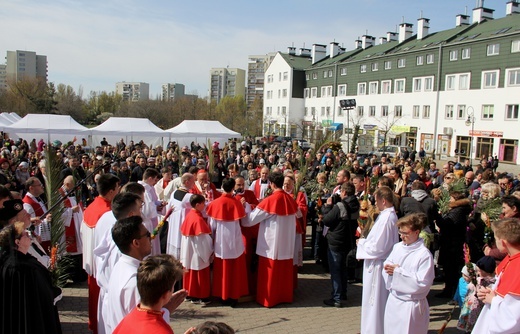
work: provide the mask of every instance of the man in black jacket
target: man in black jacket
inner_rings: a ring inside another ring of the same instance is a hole
[[[331,299],[324,300],[324,304],[328,306],[342,307],[341,300],[347,300],[347,274],[346,259],[348,252],[354,247],[354,234],[357,227],[357,220],[359,213],[359,202],[355,196],[355,187],[350,181],[342,184],[340,192],[341,201],[333,205],[331,196],[322,209],[323,216],[322,221],[325,227],[324,231],[329,245],[328,254],[328,259],[331,276],[332,288],[332,292]]]

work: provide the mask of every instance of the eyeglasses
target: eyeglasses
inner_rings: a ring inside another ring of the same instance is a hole
[[[136,239],[140,239],[144,237],[151,238],[151,234],[148,230],[145,234],[138,236],[140,237]]]

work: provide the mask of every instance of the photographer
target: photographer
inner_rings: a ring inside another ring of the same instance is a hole
[[[347,296],[347,276],[346,257],[348,253],[354,246],[354,234],[357,227],[357,217],[359,213],[359,202],[355,196],[355,186],[350,182],[346,182],[341,185],[340,192],[340,200],[335,202],[335,195],[328,198],[326,203],[322,209],[323,216],[322,222],[328,229],[325,234],[329,245],[328,252],[328,259],[331,276],[332,288],[332,294],[330,299],[324,300],[324,304],[329,306],[342,307],[341,300],[346,300]]]

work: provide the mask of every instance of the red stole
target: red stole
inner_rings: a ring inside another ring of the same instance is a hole
[[[235,221],[240,219],[246,216],[244,207],[239,201],[230,194],[225,193],[217,199],[212,202],[210,202],[206,210],[207,216],[217,220],[224,221]]]
[[[262,200],[261,195],[261,186],[262,182],[261,179],[257,179],[254,187],[254,193],[256,197],[258,200]],[[269,185],[269,181],[267,181],[268,186]]]
[[[282,216],[286,216],[294,214],[297,212],[298,207],[295,200],[291,195],[280,189],[274,191],[271,195],[265,198],[257,207],[268,213]]]
[[[66,249],[68,253],[74,253],[78,252],[77,242],[76,235],[76,227],[74,219],[74,212],[71,216],[71,221],[69,225],[65,227],[65,231]],[[63,186],[58,189],[61,196],[65,198],[63,204],[65,208],[72,208],[72,204],[67,194],[66,188],[65,190]]]
[[[33,209],[35,213],[35,216],[39,217],[43,215],[44,213],[44,212],[39,202],[36,201],[31,197],[27,195],[25,195],[24,199],[23,197],[23,202],[30,205]]]
[[[180,230],[183,236],[197,236],[203,234],[211,234],[211,230],[205,219],[203,218],[202,213],[194,209],[191,209],[186,216],[184,221],[181,226]]]
[[[299,191],[296,198],[296,202],[302,214],[302,218],[297,218],[297,233],[305,235],[306,233],[306,228],[307,224],[306,219],[308,208],[305,195],[302,191]]]
[[[510,294],[516,296],[520,296],[520,280],[517,278],[520,273],[520,253],[519,253],[511,257],[509,255],[505,258],[502,261],[497,269],[497,272],[500,276],[500,280],[498,285],[496,288],[496,293],[503,298],[504,298],[506,294]],[[498,271],[500,268],[500,272]]]
[[[165,189],[169,183],[170,181],[163,180],[163,183],[162,188]]]

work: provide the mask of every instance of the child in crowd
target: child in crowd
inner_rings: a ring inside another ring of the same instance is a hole
[[[495,276],[494,272],[496,267],[496,262],[491,256],[484,256],[476,262],[476,267],[477,277],[475,281],[468,282],[467,289],[467,293],[462,307],[457,326],[458,329],[470,334],[484,305],[477,297],[477,290],[481,287],[487,287],[493,285],[495,282]]]
[[[464,266],[461,271],[462,275],[458,283],[457,289],[453,298],[454,299],[447,304],[453,305],[457,305],[462,308],[465,298],[469,291],[468,286],[473,280],[476,284],[477,273],[476,275],[475,263],[467,262]]]
[[[201,195],[196,194],[190,197],[190,202],[192,209],[187,215],[181,227],[182,238],[181,243],[180,261],[181,261],[186,270],[183,277],[183,288],[188,290],[188,298],[192,303],[205,305],[209,304],[211,282],[209,266],[212,260],[213,248],[213,243],[211,235],[211,230],[206,220],[202,215],[205,205],[205,198]]]

